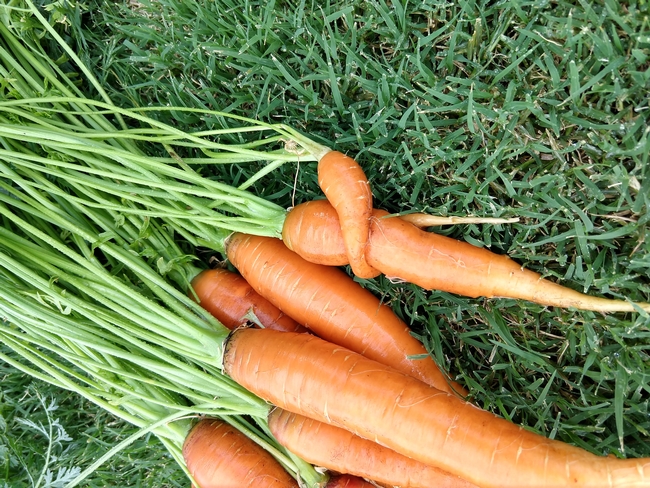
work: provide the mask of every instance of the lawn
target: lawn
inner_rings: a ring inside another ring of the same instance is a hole
[[[650,302],[650,171],[649,167],[650,9],[646,1],[463,2],[341,1],[320,2],[180,1],[91,2],[60,2],[50,12],[60,31],[93,71],[115,103],[128,108],[168,105],[218,110],[270,122],[282,122],[357,159],[370,179],[376,206],[392,212],[421,211],[443,215],[521,218],[517,224],[452,226],[433,230],[508,256],[551,279],[590,294]],[[469,388],[474,403],[535,431],[597,453],[628,457],[649,456],[650,318],[647,313],[609,315],[551,308],[505,299],[465,298],[380,278],[359,281],[390,305],[408,324],[450,376]],[[67,458],[80,466],[112,445],[129,429],[91,406],[47,386],[37,386],[43,397],[53,396],[61,407],[54,413],[74,440],[89,439],[92,449],[76,441]],[[183,477],[153,438],[146,444],[133,444],[95,474],[91,486],[115,485],[114,473],[129,473],[129,486],[181,486]],[[258,181],[249,190],[283,207],[320,197],[314,162],[287,163]],[[26,471],[36,479],[43,460],[34,455],[24,424],[10,421],[0,431],[0,473],[8,474],[8,486],[30,485]],[[5,417],[23,416],[42,405],[24,377],[6,370],[1,407],[13,413],[26,393],[34,405]],[[216,129],[232,124],[221,116],[159,111],[158,119],[186,130]],[[262,162],[198,168],[203,175],[237,186],[264,166]],[[205,262],[223,257],[202,247],[192,250]],[[238,141],[240,136],[222,135],[224,141]],[[94,98],[93,87],[80,84]],[[13,460],[21,452],[25,465]]]

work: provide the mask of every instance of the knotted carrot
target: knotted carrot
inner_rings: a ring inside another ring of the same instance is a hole
[[[354,274],[362,278],[371,278],[376,276],[380,273],[367,264],[364,254],[369,234],[371,216],[373,207],[372,202],[372,194],[367,177],[358,163],[353,159],[337,151],[329,151],[318,162],[318,183],[328,200],[334,208],[342,224],[340,228],[349,262]]]
[[[209,269],[201,272],[192,280],[191,285],[195,295],[200,305],[215,317],[225,326],[231,330],[252,319],[257,319],[261,326],[275,330],[297,332],[307,332],[307,330],[294,320],[257,293],[242,276],[225,269]]]
[[[387,306],[338,268],[310,263],[288,249],[280,239],[236,233],[227,242],[226,249],[229,260],[255,290],[285,313],[324,339],[357,352],[412,376],[445,391],[455,391],[462,395],[466,394],[460,385],[449,382],[420,342],[411,335],[408,326]],[[423,359],[413,359],[408,356],[421,356]]]
[[[440,391],[389,367],[311,335],[279,332],[263,329],[243,329],[234,332],[225,346],[224,370],[238,383],[252,392],[283,409],[346,429],[426,464],[436,466],[484,488],[569,487],[596,488],[650,487],[650,458],[630,459],[597,456],[577,447],[533,433],[447,393]]]
[[[526,269],[510,258],[473,245],[444,236],[424,231],[400,218],[390,217],[387,211],[374,210],[371,220],[370,234],[365,256],[369,263],[388,277],[416,284],[426,289],[434,289],[471,297],[502,297],[522,299],[544,305],[604,312],[626,312],[635,311],[635,306],[650,312],[650,303],[636,303],[590,296],[542,278],[540,274]],[[336,225],[337,215],[327,201],[320,200],[299,205],[290,211],[285,221],[283,237],[287,246],[305,258],[320,263],[320,255],[328,265],[346,265],[347,254],[342,242],[341,234]]]
[[[294,413],[276,407],[268,416],[268,425],[275,439],[288,450],[310,463],[334,471],[351,474],[392,486],[403,488],[477,488],[475,485],[435,467],[424,464],[371,441],[360,437],[347,430]]]
[[[271,454],[232,426],[222,421],[214,419],[203,419],[191,430],[184,443],[182,451],[188,470],[200,488],[297,488],[298,484]]]

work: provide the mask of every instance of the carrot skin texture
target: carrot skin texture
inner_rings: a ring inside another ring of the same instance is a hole
[[[287,247],[295,252],[308,261],[329,266],[343,266],[349,264],[347,253],[340,229],[339,217],[328,200],[314,200],[299,204],[287,213],[282,232],[282,239]],[[410,217],[416,216],[422,214],[410,214]],[[377,212],[374,208],[373,215]]]
[[[183,446],[183,455],[189,471],[198,484],[198,488],[298,488],[298,484],[270,454],[229,424],[215,419],[203,419],[188,434]]]
[[[435,467],[427,465],[402,455],[388,448],[358,436],[344,429],[278,408],[269,413],[268,425],[276,440],[290,451],[310,463],[338,472],[347,473],[388,485],[403,488],[477,488],[475,485]]]
[[[507,256],[496,254],[488,250],[438,234],[426,232],[397,217],[387,217],[387,211],[374,209],[372,218],[366,257],[369,263],[388,277],[413,283],[426,289],[435,289],[470,297],[502,297],[522,299],[548,306],[608,312],[626,312],[636,310],[631,303],[587,295],[542,278],[540,274],[526,269]],[[326,201],[315,201],[295,206],[284,221],[299,228],[300,234],[289,227],[282,233],[288,235],[292,250],[318,263],[320,252],[330,265],[339,266],[346,264],[346,252],[336,225],[336,214]],[[327,247],[321,246],[317,231],[327,235]],[[650,303],[636,303],[641,308],[650,312]],[[302,236],[311,233],[312,241],[302,240]],[[301,246],[314,242],[315,247],[307,249]]]
[[[246,322],[246,314],[251,310],[264,327],[276,330],[294,332],[307,332],[307,330],[260,295],[250,286],[242,276],[224,269],[209,269],[201,272],[192,280],[191,285],[199,300],[199,304],[229,329],[232,330]]]
[[[355,275],[361,278],[373,278],[381,273],[368,264],[364,255],[370,228],[370,219],[372,212],[372,194],[366,175],[358,163],[353,159],[337,151],[330,151],[321,158],[318,164],[318,184],[336,211],[341,223],[341,231],[346,251],[350,265]]]
[[[408,359],[410,355],[428,354],[423,345],[411,335],[407,325],[387,306],[338,268],[310,263],[288,249],[280,239],[242,234],[234,234],[229,240],[226,247],[228,258],[256,291],[284,312],[324,339],[354,351],[413,376],[444,391],[454,391],[463,396],[467,394],[460,385],[451,382],[451,386],[432,358],[427,355],[424,359]]]
[[[226,373],[245,388],[281,408],[349,430],[364,438],[373,440],[407,456],[459,476],[483,488],[538,487],[624,488],[650,486],[650,458],[624,459],[597,456],[577,447],[533,433],[447,393],[442,392],[393,369],[311,335],[279,332],[263,329],[239,329],[232,334],[225,347],[224,368]]]
[[[348,258],[340,229],[340,221],[336,212],[327,200],[315,200],[299,204],[287,213],[283,226],[282,239],[287,248],[297,253],[306,260],[313,263],[330,266],[343,266],[349,264]]]
[[[605,312],[636,311],[631,303],[587,295],[542,278],[540,274],[525,268],[507,256],[495,254],[488,250],[444,236],[423,231],[400,219],[384,218],[379,214],[372,217],[378,229],[372,232],[372,244],[367,251],[368,261],[376,266],[381,261],[381,269],[386,275],[417,284],[426,289],[435,289],[472,297],[505,297],[526,300],[543,305]],[[650,304],[638,304],[642,308],[650,312]],[[404,243],[410,244],[405,248]]]
[[[328,483],[327,482],[326,488],[377,488],[369,482],[357,477],[345,474],[332,477]]]

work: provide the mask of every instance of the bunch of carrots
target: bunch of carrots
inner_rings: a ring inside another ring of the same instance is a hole
[[[519,298],[546,305],[607,312],[650,310],[650,305],[588,296],[549,281],[506,257],[422,230],[433,222],[426,214],[395,217],[373,207],[370,186],[362,168],[352,159],[336,151],[325,151],[318,160],[319,185],[328,199],[300,204],[288,212],[281,239],[236,233],[226,241],[227,259],[242,275],[223,269],[205,270],[192,280],[193,297],[222,323],[233,330],[225,346],[223,371],[244,387],[272,404],[267,423],[274,437],[291,452],[319,467],[371,481],[376,486],[422,487],[650,487],[650,460],[599,457],[579,448],[535,434],[466,402],[467,391],[443,373],[394,312],[337,267],[348,263],[356,276],[369,279],[381,273],[425,287],[470,296]],[[201,488],[233,486],[298,486],[265,451],[253,456],[254,442],[207,418],[196,426],[185,441],[184,454],[189,470]]]
[[[11,89],[11,98],[0,101],[0,210],[4,223],[0,242],[3,320],[0,337],[24,358],[23,371],[86,395],[101,406],[159,435],[175,455],[177,439],[182,438],[185,463],[198,488],[255,486],[292,487],[305,480],[299,468],[289,475],[286,455],[261,438],[273,436],[292,456],[333,472],[328,486],[467,487],[650,486],[650,460],[605,458],[529,432],[466,401],[467,392],[442,371],[407,327],[388,307],[337,267],[348,264],[361,279],[380,275],[466,296],[501,296],[528,300],[547,305],[609,312],[650,310],[650,305],[587,296],[546,280],[505,257],[423,230],[440,222],[420,213],[399,217],[374,209],[368,180],[356,161],[306,139],[288,127],[258,123],[242,130],[274,130],[277,134],[254,144],[228,147],[207,140],[211,132],[188,134],[138,113],[84,98],[55,62],[33,51],[39,42],[24,46],[11,29],[0,22],[0,67]],[[200,177],[173,158],[151,158],[137,147],[135,139],[200,149],[214,161],[273,160],[271,167],[305,154],[258,151],[260,145],[294,138],[309,157],[318,160],[319,184],[327,199],[298,205],[289,212],[240,189]],[[160,275],[182,286],[194,271],[165,230],[167,225],[193,245],[223,250],[240,275],[219,269],[194,273],[189,295],[230,329],[230,333]],[[24,8],[4,4],[2,20],[32,14],[102,94],[100,85],[57,35],[32,2],[26,0]],[[185,426],[169,420],[207,412],[222,419],[202,418],[185,437]],[[152,126],[146,130],[128,129],[122,117]],[[251,417],[260,426],[243,434],[245,420],[238,415]],[[65,366],[66,361],[87,372],[85,377]],[[222,235],[234,231],[222,245]]]

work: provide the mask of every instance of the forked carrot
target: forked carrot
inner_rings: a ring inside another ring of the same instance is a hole
[[[281,408],[349,430],[364,438],[373,440],[409,457],[440,468],[485,488],[568,487],[599,488],[650,487],[650,458],[630,459],[597,456],[577,447],[533,433],[447,393],[442,392],[400,372],[341,347],[307,334],[283,333],[265,329],[243,329],[234,332],[225,347],[224,370],[238,383],[254,393]]]
[[[445,391],[455,391],[464,396],[465,392],[460,385],[449,382],[420,342],[411,335],[407,325],[387,306],[338,268],[310,263],[288,249],[280,239],[236,233],[227,242],[226,249],[229,260],[256,291],[284,312],[325,340],[352,350],[390,366]],[[408,356],[423,356],[423,359],[412,359]]]
[[[364,254],[369,234],[370,220],[373,207],[372,202],[372,194],[367,177],[358,163],[353,159],[337,151],[329,151],[318,162],[318,183],[325,195],[336,211],[342,224],[340,228],[350,265],[355,275],[361,278],[371,278],[377,276],[379,272],[368,265]]]
[[[333,471],[352,474],[381,483],[402,488],[477,488],[475,485],[435,467],[424,464],[371,441],[360,437],[347,430],[294,413],[276,407],[268,416],[268,425],[275,439],[286,448],[303,459],[317,466],[321,466]]]
[[[372,218],[366,257],[369,263],[388,277],[416,284],[426,289],[440,290],[470,297],[503,297],[521,299],[549,306],[608,312],[625,312],[636,311],[635,306],[650,312],[650,303],[636,303],[590,296],[542,278],[540,274],[526,269],[505,255],[498,255],[488,250],[438,234],[426,232],[399,218],[390,217],[384,210],[374,210]],[[290,248],[307,259],[319,262],[318,254],[322,252],[325,260],[329,265],[341,265],[346,263],[346,252],[342,242],[341,234],[336,227],[337,214],[326,200],[320,200],[296,206],[287,216],[283,237]]]
[[[307,329],[284,313],[255,291],[242,276],[228,270],[219,268],[201,271],[192,281],[191,286],[200,305],[220,321],[223,325],[232,330],[251,319],[250,313],[254,314],[255,318],[259,320],[261,326],[276,330],[296,332],[307,332]]]
[[[198,484],[197,488],[245,488],[297,488],[298,484],[271,454],[232,426],[222,421],[214,419],[203,419],[189,433],[183,445],[183,456],[190,474]]]

